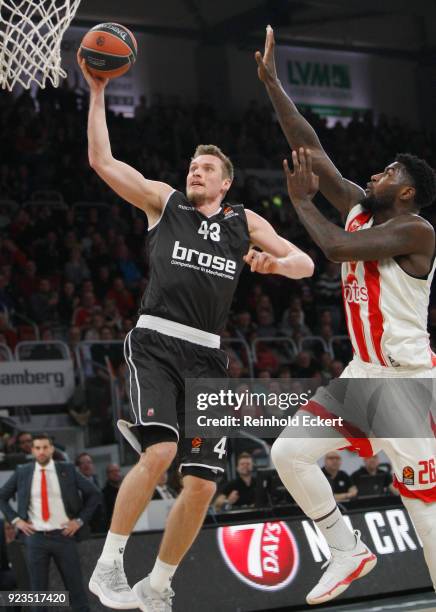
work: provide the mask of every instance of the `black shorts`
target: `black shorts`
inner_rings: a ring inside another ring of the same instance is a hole
[[[215,474],[221,473],[225,470],[226,439],[184,438],[183,425],[186,378],[227,378],[228,356],[220,349],[209,348],[144,328],[136,327],[125,338],[125,356],[129,369],[129,392],[134,419],[132,423],[125,421],[119,421],[118,426],[124,436],[138,452],[142,452],[145,446],[143,441],[147,434],[144,428],[152,426],[167,428],[169,435],[168,439],[178,440],[178,453],[181,471],[187,473],[197,468],[208,468]]]

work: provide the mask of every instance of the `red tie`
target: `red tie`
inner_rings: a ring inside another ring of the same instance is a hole
[[[44,521],[48,521],[50,516],[48,497],[47,488],[47,483],[46,478],[45,469],[41,469],[41,498],[42,514],[42,518]]]

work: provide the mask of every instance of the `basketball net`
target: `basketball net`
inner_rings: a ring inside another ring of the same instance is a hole
[[[48,78],[56,88],[59,84],[60,78],[66,78],[66,73],[61,67],[61,56],[60,52],[62,37],[69,26],[80,4],[80,0],[0,0],[0,86],[11,91],[16,84],[20,84],[27,90],[34,82],[43,89]]]

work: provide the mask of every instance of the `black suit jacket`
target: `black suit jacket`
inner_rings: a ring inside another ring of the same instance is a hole
[[[62,498],[67,516],[71,519],[80,518],[86,524],[91,518],[95,510],[101,501],[101,494],[95,485],[78,472],[73,464],[66,462],[56,462],[55,467],[59,481]],[[30,501],[32,481],[35,468],[35,462],[18,466],[15,472],[0,490],[0,509],[10,523],[17,517],[28,521],[28,512]],[[17,493],[17,512],[11,507],[9,500]],[[79,537],[83,536],[82,527],[78,532]]]

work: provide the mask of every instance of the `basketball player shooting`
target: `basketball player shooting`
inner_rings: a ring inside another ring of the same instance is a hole
[[[293,172],[284,161],[289,194],[300,221],[328,259],[342,263],[342,278],[346,318],[355,356],[341,375],[346,378],[404,378],[435,378],[436,369],[427,331],[427,316],[431,284],[435,267],[435,234],[432,226],[418,214],[420,209],[432,204],[436,196],[435,173],[425,161],[409,154],[401,154],[383,170],[372,176],[365,190],[343,177],[326,154],[314,130],[299,112],[280,84],[275,67],[273,29],[268,25],[264,55],[255,53],[259,78],[265,85],[283,131],[292,150]],[[308,432],[296,432],[285,429],[272,447],[272,458],[284,484],[305,513],[316,523],[326,539],[332,554],[326,571],[307,597],[309,605],[330,601],[348,588],[352,581],[367,574],[376,565],[376,558],[360,539],[360,534],[349,529],[335,502],[330,485],[316,462],[325,454],[339,448],[352,447],[355,441],[334,430],[320,438]],[[433,583],[436,588],[436,516],[435,437],[429,427],[429,436],[421,438],[371,438],[361,441],[360,454],[369,456],[383,449],[390,458],[396,478],[395,483],[423,544],[424,554]],[[327,220],[311,201],[318,188],[346,219],[345,230]],[[313,414],[324,414],[329,407],[313,400],[305,409]]]
[[[130,371],[130,391],[134,422],[120,421],[118,425],[123,434],[140,454],[139,460],[123,481],[118,494],[110,527],[102,553],[90,581],[90,589],[104,605],[117,609],[139,608],[144,611],[170,611],[173,593],[169,584],[179,564],[197,535],[216,489],[217,474],[224,472],[226,439],[217,440],[205,439],[194,446],[179,433],[178,417],[184,412],[184,378],[221,378],[227,376],[227,356],[220,348],[219,332],[224,329],[235,289],[245,260],[253,272],[278,274],[291,278],[312,276],[314,267],[310,257],[278,235],[268,222],[243,206],[221,204],[233,180],[233,167],[229,158],[215,145],[198,145],[190,164],[186,182],[186,196],[164,183],[147,179],[135,169],[113,157],[105,116],[104,93],[108,81],[93,77],[78,56],[79,65],[90,88],[90,103],[88,123],[89,161],[94,170],[120,197],[142,210],[148,218],[148,242],[150,250],[150,277],[142,302],[137,326],[126,336],[125,355]],[[123,554],[129,535],[148,503],[160,477],[170,467],[178,446],[184,487],[169,515],[156,563],[150,575],[130,589],[123,568]],[[260,248],[262,252],[250,248],[250,243]]]

